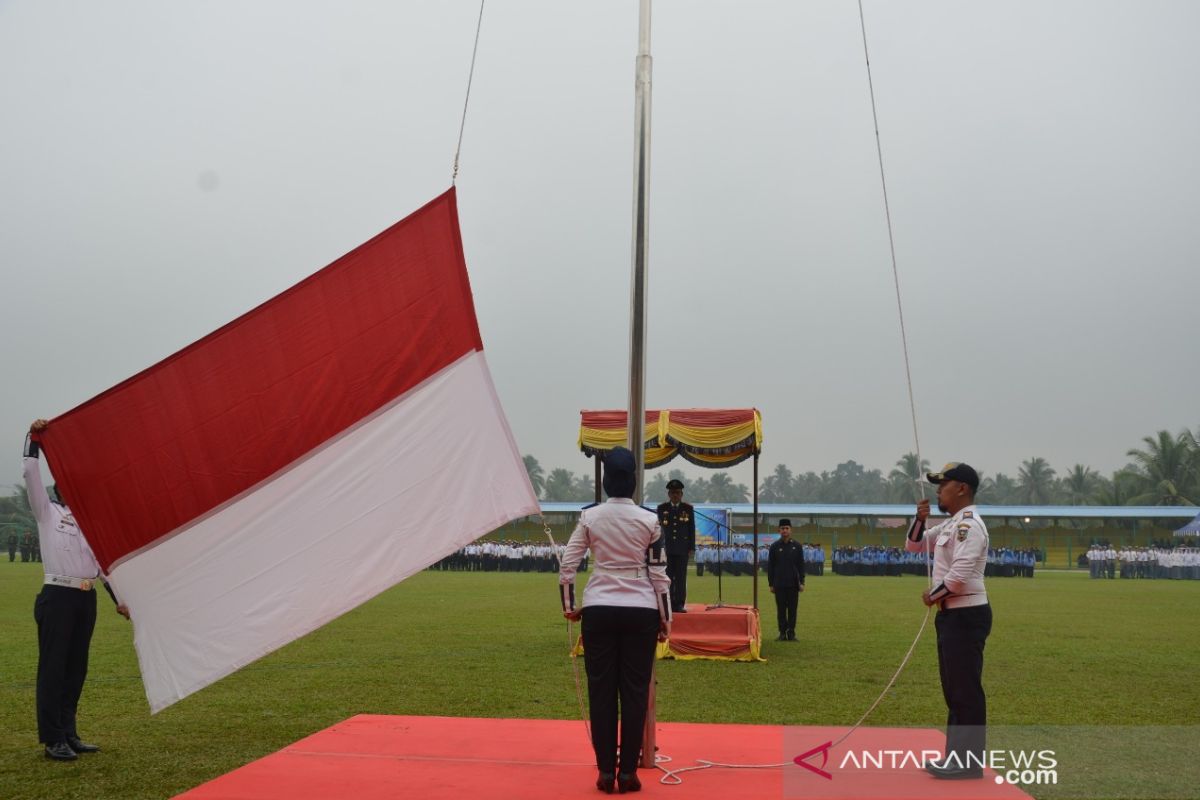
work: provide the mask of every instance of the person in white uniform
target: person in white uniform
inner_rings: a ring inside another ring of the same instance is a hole
[[[582,617],[582,634],[589,695],[592,740],[598,771],[597,788],[610,794],[615,787],[622,793],[641,789],[636,771],[640,756],[657,640],[664,642],[669,635],[672,616],[667,559],[657,514],[633,503],[637,469],[632,452],[619,446],[604,456],[603,487],[608,496],[607,502],[584,510],[560,560],[560,593],[564,616],[575,621]],[[576,567],[589,547],[593,556],[593,566],[581,607],[576,604],[574,585]],[[620,711],[620,737],[618,757],[618,698]]]
[[[948,711],[945,759],[928,763],[926,769],[938,779],[982,778],[986,735],[986,699],[982,681],[984,647],[992,626],[992,612],[983,582],[989,543],[988,531],[975,506],[975,494],[979,484],[978,472],[965,463],[950,463],[941,472],[928,474],[926,478],[937,486],[938,509],[951,516],[945,522],[926,528],[930,507],[929,500],[921,500],[905,541],[907,551],[933,553],[932,586],[921,596],[925,605],[939,607],[935,621],[940,679]]]
[[[39,655],[36,689],[37,717],[40,741],[44,744],[46,757],[58,761],[76,760],[79,754],[97,752],[100,747],[81,741],[76,725],[76,714],[87,672],[89,649],[96,618],[95,582],[102,572],[68,505],[52,502],[44,485],[40,469],[38,436],[47,426],[46,420],[37,420],[31,426],[24,453],[24,477],[30,506],[36,520],[43,553],[44,584],[35,602],[34,614],[38,629]],[[117,612],[129,619],[128,607],[117,602]],[[58,488],[59,499],[65,501]]]

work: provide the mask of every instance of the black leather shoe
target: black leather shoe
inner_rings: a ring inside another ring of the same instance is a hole
[[[796,641],[795,631],[789,631],[787,635],[787,640],[790,641]]]
[[[983,770],[979,767],[966,768],[957,766],[946,766],[932,761],[927,763],[925,767],[926,771],[935,778],[945,780],[960,780],[979,779],[983,777]]]
[[[787,641],[787,637],[786,633],[780,633],[778,637],[777,636],[776,641]]]
[[[688,613],[686,609],[687,608],[681,608],[673,611],[673,613],[684,614]]]
[[[57,761],[72,761],[78,758],[77,754],[70,747],[66,742],[57,742],[59,743],[50,744],[45,747],[45,757]]]
[[[611,795],[614,790],[614,786],[616,778],[613,772],[599,772],[596,784],[597,789]]]
[[[76,737],[69,737],[66,742],[74,752],[78,754],[91,753],[99,752],[101,748],[96,745],[84,742]]]
[[[617,780],[618,793],[623,794],[629,792],[636,792],[640,791],[642,787],[636,773],[618,773]]]

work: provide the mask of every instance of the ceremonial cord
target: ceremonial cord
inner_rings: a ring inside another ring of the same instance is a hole
[[[485,0],[481,0],[480,9],[469,72],[465,99],[457,145],[454,157],[452,175],[452,185],[454,185],[459,171],[459,165],[462,142],[465,128],[465,122],[476,59],[482,21]]]
[[[864,54],[872,112],[885,214],[902,344],[908,395],[917,461],[917,470],[919,474],[921,461],[919,436],[909,355],[902,303],[892,220],[884,166],[876,102],[869,56],[868,42],[862,0],[858,0]]]

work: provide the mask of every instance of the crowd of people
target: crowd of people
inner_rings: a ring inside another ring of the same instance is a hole
[[[505,540],[475,542],[432,565],[430,569],[441,571],[515,572],[557,573],[558,561],[551,545]],[[926,575],[926,564],[923,554],[882,546],[836,547],[832,553],[832,572],[839,575],[868,576]],[[700,544],[694,552],[695,575],[752,576],[754,568],[754,547],[749,544],[722,545]],[[1031,549],[989,548],[985,575],[1000,577],[1032,577],[1041,554]],[[803,543],[805,575],[818,576],[824,574],[826,555],[824,545]],[[1192,569],[1178,576],[1200,578],[1200,550],[1195,550],[1186,565]],[[1170,574],[1155,575],[1135,574],[1133,556],[1129,555],[1128,569],[1121,567],[1121,577],[1171,577]],[[761,569],[766,567],[770,547],[764,545],[759,548],[758,561]],[[1096,573],[1098,562],[1089,550],[1089,559],[1093,566],[1092,577],[1104,577]],[[1140,551],[1155,552],[1146,548],[1129,548],[1121,553]],[[579,570],[587,571],[587,554]],[[1181,559],[1178,568],[1186,564]]]
[[[833,549],[833,574],[877,576],[926,575],[927,568],[924,554],[890,547],[878,546],[852,547],[848,546]],[[1036,564],[1041,554],[1036,549],[988,548],[985,576],[1006,577],[1033,577]]]
[[[696,575],[702,576],[706,574],[753,575],[753,545],[747,544],[724,545],[706,544],[698,546],[695,552]],[[802,544],[805,566],[805,575],[821,575],[824,571],[825,551],[823,546],[806,543]],[[764,544],[759,547],[758,560],[761,568],[768,563],[769,545]]]
[[[19,552],[21,562],[41,562],[42,558],[39,538],[35,533],[28,531],[19,536],[16,532],[10,532],[7,537],[8,555],[10,563],[16,561]]]
[[[537,545],[510,540],[502,541],[477,541],[457,551],[431,566],[430,569],[442,571],[524,572],[558,573],[559,567],[555,551],[548,543]],[[585,554],[581,568],[586,571],[588,558]]]
[[[1200,580],[1200,549],[1188,547],[1173,548],[1162,546],[1151,547],[1113,546],[1107,543],[1092,544],[1085,555],[1090,577],[1094,579],[1151,579]]]

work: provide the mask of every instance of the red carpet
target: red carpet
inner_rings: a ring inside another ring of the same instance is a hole
[[[728,606],[708,609],[704,604],[687,604],[687,614],[675,614],[668,646],[659,648],[659,658],[697,658],[748,661],[760,660],[761,636],[758,611],[750,606]]]
[[[446,800],[468,798],[526,798],[531,799],[596,798],[594,762],[581,721],[487,719],[358,715],[181,795],[191,800],[326,800],[330,798]],[[661,785],[659,769],[640,770],[644,796],[731,800],[792,797],[815,798],[1011,799],[1028,797],[1011,785],[996,785],[991,775],[982,780],[959,782],[936,781],[914,766],[891,770],[838,769],[849,749],[854,752],[941,747],[943,738],[938,731],[919,729],[863,729],[831,752],[825,767],[831,779],[795,765],[777,769],[713,769],[682,773],[683,785]],[[667,768],[693,767],[695,758],[742,764],[780,763],[813,748],[840,736],[845,729],[663,723],[658,726],[659,753],[673,758]],[[819,755],[806,760],[816,768],[823,766]]]

